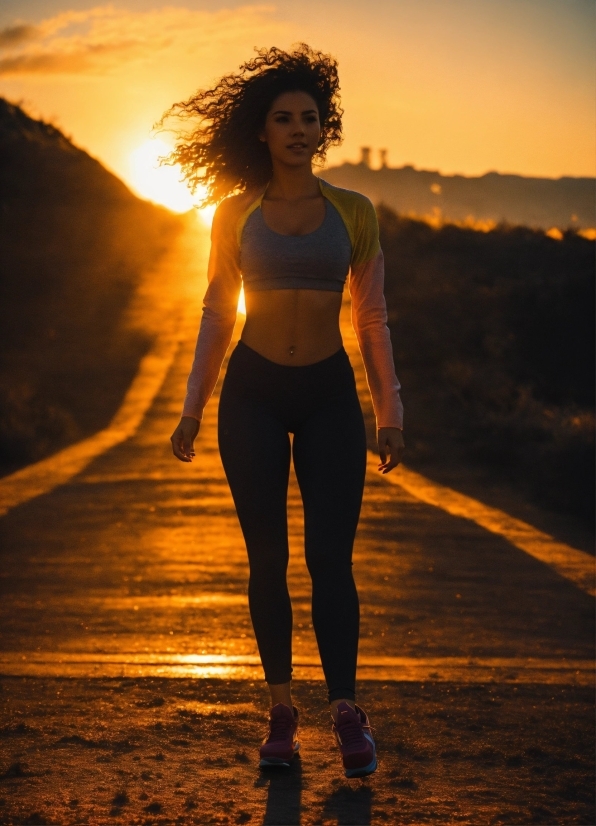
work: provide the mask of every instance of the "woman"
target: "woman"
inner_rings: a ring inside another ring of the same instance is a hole
[[[287,764],[298,750],[298,714],[291,697],[291,652],[292,612],[286,579],[288,552],[286,499],[291,454],[304,503],[306,560],[313,584],[312,618],[328,690],[334,732],[341,751],[346,777],[361,776],[376,770],[375,745],[366,713],[355,703],[355,680],[359,625],[359,603],[352,573],[352,548],[361,505],[366,463],[365,430],[351,366],[342,344],[339,321],[342,292],[349,272],[353,322],[362,352],[377,418],[381,472],[387,473],[402,460],[402,409],[392,356],[383,291],[383,261],[374,206],[363,195],[331,186],[313,174],[312,163],[323,159],[328,146],[342,141],[337,64],[333,59],[302,44],[289,53],[276,49],[264,50],[214,87],[174,106],[169,114],[200,119],[197,127],[180,140],[170,160],[181,164],[192,186],[205,185],[210,202],[219,202],[214,218],[204,310],[181,420],[171,438],[174,455],[183,462],[192,461],[203,409],[212,392],[233,331],[241,283],[245,283],[246,319],[241,338],[230,358],[219,404],[219,448],[246,543],[250,569],[248,593],[251,617],[271,699],[269,734],[260,749],[261,766]]]

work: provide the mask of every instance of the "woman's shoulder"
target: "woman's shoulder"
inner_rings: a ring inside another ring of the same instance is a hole
[[[361,193],[351,190],[340,188],[320,179],[322,194],[335,206],[343,221],[349,236],[352,247],[352,264],[358,264],[372,259],[379,252],[379,234],[378,223],[375,209],[370,199]]]
[[[241,227],[250,211],[259,200],[265,188],[260,189],[252,189],[239,193],[228,196],[219,203],[215,211],[213,219],[213,232],[218,235],[229,234],[230,238],[237,239]]]
[[[346,207],[357,212],[367,212],[374,208],[370,199],[362,193],[334,185],[326,181],[322,178],[319,178],[322,192],[331,199],[336,200]]]
[[[222,200],[218,205],[215,212],[214,220],[216,216],[221,220],[226,221],[238,219],[259,197],[262,193],[262,189],[251,189],[235,194],[231,195]]]
[[[378,226],[375,208],[370,199],[362,193],[355,191],[338,187],[320,179],[321,193],[336,207],[346,225],[353,247],[362,235],[374,234],[378,233]]]

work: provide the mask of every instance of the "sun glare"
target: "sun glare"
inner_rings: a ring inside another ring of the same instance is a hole
[[[165,206],[174,211],[182,213],[193,208],[193,198],[186,184],[182,181],[180,168],[176,166],[159,166],[159,159],[170,152],[172,148],[160,139],[149,139],[131,153],[130,159],[132,183],[139,194],[143,197],[154,202]]]
[[[240,314],[246,315],[246,307],[245,300],[244,289],[242,286],[239,296],[238,304],[237,309]]]
[[[196,203],[201,200],[201,192],[194,196],[182,179],[180,165],[159,165],[160,158],[166,156],[173,148],[158,137],[146,141],[130,154],[131,183],[139,195],[153,202],[164,206],[175,212],[182,213],[191,210]],[[198,215],[205,224],[210,225],[212,221],[214,211],[214,207],[206,207],[198,210]]]

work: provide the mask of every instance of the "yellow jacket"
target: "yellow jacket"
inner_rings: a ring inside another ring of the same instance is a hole
[[[403,406],[399,395],[400,385],[395,373],[383,288],[384,280],[384,264],[375,209],[369,199],[359,193],[334,186],[319,178],[321,193],[338,211],[345,225],[352,247],[349,281],[349,287],[352,303],[352,323],[357,336],[365,367],[378,427],[403,427]],[[208,286],[204,299],[203,313],[182,415],[201,420],[204,407],[212,393],[233,332],[242,280],[240,265],[240,248],[243,228],[250,214],[260,206],[265,190],[229,197],[219,205],[213,220],[208,271]]]

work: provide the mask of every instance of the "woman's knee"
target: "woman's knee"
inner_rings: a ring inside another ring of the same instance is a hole
[[[313,585],[324,584],[322,585],[338,583],[338,587],[343,582],[353,582],[353,574],[351,554],[351,551],[336,554],[328,553],[306,552],[306,563]]]
[[[267,581],[273,583],[278,583],[286,580],[289,557],[287,549],[279,548],[275,549],[271,548],[267,549],[268,550],[251,548],[248,553],[250,577],[255,581]]]

